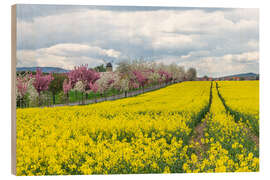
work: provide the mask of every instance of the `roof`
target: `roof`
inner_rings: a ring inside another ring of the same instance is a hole
[[[112,67],[112,64],[111,63],[107,63],[106,67]]]

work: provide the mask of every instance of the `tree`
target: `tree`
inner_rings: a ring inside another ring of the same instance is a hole
[[[97,80],[93,85],[90,81],[89,87],[90,85],[90,90],[95,93],[99,90],[98,89]]]
[[[208,76],[206,75],[204,75],[203,78],[208,79]]]
[[[64,94],[68,94],[68,93],[72,88],[70,81],[69,82],[66,78],[63,83],[63,90]]]
[[[259,75],[257,75],[255,79],[258,80],[259,80]]]
[[[144,92],[144,88],[148,80],[147,75],[147,73],[143,73],[143,72],[136,70],[138,71],[133,71],[134,76],[135,74],[136,79],[140,86],[141,88],[142,86],[143,90]]]
[[[187,80],[191,81],[196,80],[197,74],[197,72],[195,68],[189,68],[186,73],[186,76]]]
[[[104,64],[97,66],[94,68],[95,71],[100,72],[106,72],[106,66],[105,68]]]
[[[93,93],[97,93],[98,92],[98,88],[97,81],[93,84],[91,82],[89,83],[90,91],[94,92]],[[97,102],[96,95],[94,94],[95,102]]]
[[[134,65],[127,61],[124,61],[120,62],[116,65],[118,65],[115,72],[119,73],[123,79],[124,78],[129,79],[129,81],[131,81],[135,79],[136,78],[134,74],[133,75],[133,70],[135,70],[135,69]]]
[[[37,91],[33,85],[33,83],[35,79],[32,75],[32,78],[29,79],[28,87],[27,91],[29,99],[30,106],[31,105],[35,105],[35,106],[37,105],[37,101],[39,96],[38,97],[38,93]]]
[[[82,65],[80,66],[74,67],[74,69],[68,72],[68,76],[69,82],[70,83],[72,88],[74,88],[78,81],[79,82],[80,80],[80,84],[77,85],[77,87],[85,87],[83,88],[85,89],[81,90],[82,94],[82,97],[84,97],[84,93],[86,93],[86,99],[87,97],[87,92],[91,91],[90,84],[94,84],[100,77],[100,73],[95,71],[95,70],[88,68],[88,66],[86,65]]]
[[[129,83],[130,83],[129,79],[128,79],[124,77],[120,77],[120,76],[119,74],[120,79],[119,77],[115,83],[115,89],[120,90],[118,91],[123,92],[125,93],[125,97],[127,97],[127,92],[129,89]]]
[[[125,73],[131,72],[131,64],[130,63],[126,61],[122,61],[122,62],[117,63],[117,66],[116,71],[122,74],[127,74]]]
[[[56,94],[57,94],[63,90],[63,86],[64,80],[68,77],[64,74],[53,74],[53,78],[54,78],[50,83],[49,87],[49,91],[52,92],[53,98],[53,104],[55,104],[55,98]]]
[[[109,89],[115,88],[115,85],[116,83],[119,79],[118,74],[113,72],[105,72],[103,73],[102,73],[100,77],[96,82],[96,87],[98,87],[98,91],[100,94],[104,94],[106,99],[106,91],[111,90]]]
[[[159,73],[154,71],[155,70],[152,70],[149,75],[148,77],[151,84],[156,84],[160,81],[159,80],[161,77]]]
[[[177,79],[177,81],[181,81],[180,82],[184,80],[185,75],[185,71],[184,67],[180,66],[178,66]]]
[[[70,94],[68,94],[71,89],[72,89],[72,85],[71,85],[70,81],[67,80],[69,79],[65,79],[63,83],[63,90],[65,97],[66,95],[66,100],[68,103],[69,95]]]
[[[84,91],[90,90],[90,86],[89,85],[90,83],[94,84],[94,82],[100,78],[100,74],[94,70],[93,69],[89,69],[87,65],[84,65],[76,67],[74,69],[68,72],[68,77],[70,84],[71,82],[72,89],[78,81],[81,81],[84,85],[85,89]]]
[[[158,72],[161,78],[160,79],[161,83],[163,81],[165,81],[166,84],[170,81],[172,80],[172,76],[166,71],[162,69],[161,68]]]
[[[26,94],[27,93],[28,81],[26,81],[26,79],[22,77],[18,76],[20,77],[17,77],[16,82],[16,96],[19,98],[23,98]]]
[[[24,74],[18,74],[16,80],[16,95],[17,105],[21,106],[22,104],[26,105],[26,97],[28,90],[29,87],[32,82],[31,80],[32,78],[32,74],[26,73]]]
[[[41,105],[41,101],[40,97],[41,93],[42,92],[46,90],[48,90],[50,82],[54,79],[51,73],[48,75],[44,75],[42,74],[42,70],[39,68],[37,68],[35,77],[33,78],[35,78],[33,84],[33,85],[37,91],[38,93],[39,101],[39,105]]]
[[[170,64],[166,69],[166,70],[171,76],[172,81],[174,82],[178,80],[179,72],[180,74],[179,67],[174,63]]]

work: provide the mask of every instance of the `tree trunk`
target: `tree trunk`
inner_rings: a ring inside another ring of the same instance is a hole
[[[97,103],[97,98],[95,93],[94,96],[95,103]]]
[[[84,104],[84,95],[82,91],[82,104]]]
[[[85,104],[87,102],[88,98],[88,93],[86,93],[85,96]]]
[[[66,101],[68,105],[69,103],[69,93],[67,93],[67,98]]]
[[[77,91],[75,91],[75,98],[76,100],[74,101],[77,101],[78,97]]]
[[[55,103],[55,93],[51,94],[53,95],[53,106]]]
[[[41,106],[41,100],[40,93],[38,93],[38,105]]]

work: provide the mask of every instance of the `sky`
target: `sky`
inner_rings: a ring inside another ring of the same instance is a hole
[[[90,6],[52,5],[28,5],[17,5],[17,67],[58,67],[66,69],[71,69],[75,66],[86,64],[91,67],[110,62],[115,66],[118,62],[137,59],[159,63],[168,64],[174,63],[187,69],[191,67],[197,68],[198,76],[205,76],[218,77],[227,75],[251,72],[259,73],[259,9],[205,8],[164,7]]]

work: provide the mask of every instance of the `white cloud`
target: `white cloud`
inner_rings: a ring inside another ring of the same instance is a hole
[[[243,61],[243,62],[248,61],[259,61],[259,53],[257,52],[245,52],[247,53],[238,54],[240,55],[235,55],[231,58],[234,59],[235,59],[240,62]]]
[[[45,66],[62,67],[68,69],[70,69],[77,65],[83,64],[87,64],[91,67],[96,66],[100,64],[105,63],[102,57],[110,57],[115,58],[120,57],[121,53],[112,49],[102,49],[98,47],[81,44],[58,44],[47,48],[43,48],[34,50],[18,50],[17,55],[18,62],[17,66],[21,67],[26,66]]]
[[[187,60],[183,58],[179,58],[178,63],[176,64],[183,66],[187,68],[192,67],[196,68],[198,71],[199,76],[207,75],[215,77],[223,76],[223,75],[244,73],[251,72],[255,69],[259,68],[259,53],[257,52],[244,52],[246,53],[236,54],[227,54],[223,56],[205,57],[197,59],[191,59]]]
[[[210,76],[217,77],[225,75],[244,73],[251,72],[255,68],[259,68],[259,53],[255,51],[253,52],[247,52],[239,54],[227,54],[223,56],[208,56],[210,52],[206,51],[200,51],[196,52],[192,52],[187,55],[182,56],[178,57],[170,56],[161,58],[157,60],[158,63],[169,64],[174,63],[180,66],[184,66],[187,69],[191,67],[198,69],[198,75],[201,76],[207,75]]]
[[[59,44],[46,48],[39,49],[40,52],[45,53],[63,56],[79,56],[88,55],[103,56],[107,56],[117,58],[121,55],[121,53],[112,49],[103,49],[99,47],[95,46],[92,46],[84,44],[64,43],[66,44]]]

